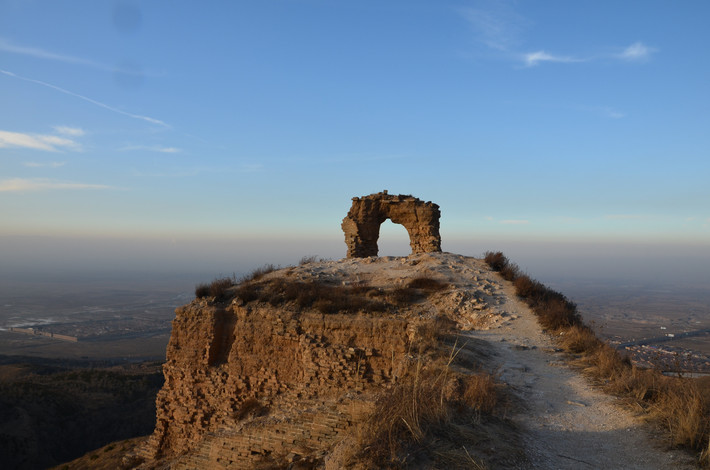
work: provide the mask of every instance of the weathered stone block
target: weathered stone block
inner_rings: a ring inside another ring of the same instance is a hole
[[[405,227],[409,235],[412,253],[441,252],[441,240],[439,232],[439,221],[440,215],[439,206],[431,202],[424,202],[412,196],[406,195],[391,195],[385,191],[354,199],[351,208],[341,224],[345,237],[348,258],[378,256],[378,246],[377,241],[379,237],[380,225],[388,219]]]

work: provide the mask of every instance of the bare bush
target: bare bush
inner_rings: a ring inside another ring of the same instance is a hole
[[[419,289],[428,292],[435,292],[443,290],[449,286],[443,282],[433,278],[424,276],[419,276],[407,282],[407,287],[415,289]]]
[[[230,297],[229,289],[234,286],[234,282],[232,278],[224,277],[226,278],[218,278],[214,280],[209,284],[203,283],[197,285],[195,291],[196,298],[214,297],[218,301],[224,300]]]

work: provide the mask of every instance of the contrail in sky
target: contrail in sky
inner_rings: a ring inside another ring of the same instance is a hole
[[[95,105],[106,109],[132,118],[146,121],[153,124],[157,124],[169,128],[171,126],[160,120],[146,116],[139,115],[127,112],[110,106],[82,95],[70,91],[43,81],[20,76],[14,73],[0,69],[0,73],[22,80],[37,84],[56,90],[65,94],[79,98]]]

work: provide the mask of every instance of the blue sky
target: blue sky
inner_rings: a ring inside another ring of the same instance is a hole
[[[353,197],[383,190],[414,195],[441,205],[444,249],[450,240],[539,240],[551,243],[665,243],[710,249],[710,28],[710,3],[703,1],[375,1],[275,0],[215,2],[1,0],[0,11],[0,237],[110,237],[159,240],[246,240],[266,246],[290,240],[324,240],[345,251],[339,224]]]

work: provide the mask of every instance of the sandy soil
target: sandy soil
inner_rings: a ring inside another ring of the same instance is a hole
[[[523,430],[526,452],[533,468],[546,469],[694,469],[693,457],[681,451],[667,451],[658,437],[636,417],[617,403],[616,399],[603,393],[565,363],[563,355],[556,351],[552,339],[542,331],[530,309],[515,296],[511,285],[494,273],[479,259],[444,253],[354,260],[331,261],[292,268],[291,276],[345,282],[365,281],[372,285],[403,285],[407,280],[422,274],[450,282],[451,288],[434,301],[431,314],[443,310],[456,319],[467,336],[489,342],[494,367],[498,370],[502,381],[508,384],[524,405],[512,418]]]

